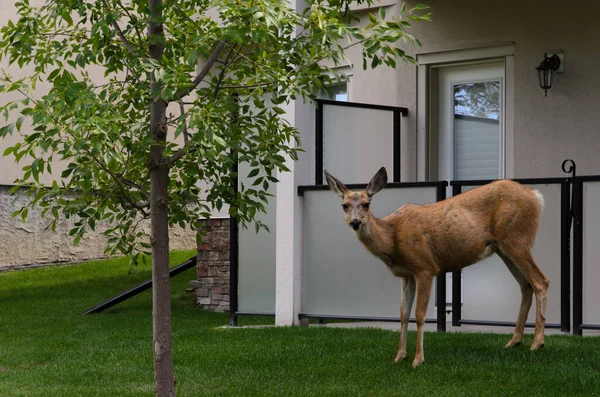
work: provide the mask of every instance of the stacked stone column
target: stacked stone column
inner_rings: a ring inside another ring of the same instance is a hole
[[[199,228],[205,232],[202,243],[198,248],[197,263],[197,280],[195,284],[196,288],[197,302],[201,308],[214,311],[225,312],[229,311],[229,300],[230,286],[229,282],[230,254],[230,219],[210,219],[200,221]]]

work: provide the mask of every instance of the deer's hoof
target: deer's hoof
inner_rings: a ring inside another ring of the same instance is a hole
[[[521,341],[519,340],[510,340],[505,346],[505,348],[508,348],[517,347],[521,345]]]
[[[396,362],[402,361],[406,356],[406,352],[398,352],[398,353],[395,359],[393,360]]]
[[[531,345],[530,350],[536,350],[544,347],[544,342],[537,342],[533,341],[535,342]]]
[[[422,357],[415,357],[415,358],[412,364],[412,367],[415,368],[419,366],[424,362],[424,358]]]

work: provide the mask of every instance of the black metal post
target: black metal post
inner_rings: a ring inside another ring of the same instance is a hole
[[[437,277],[436,282],[436,295],[437,317],[437,332],[446,332],[446,273],[440,272]],[[436,201],[443,201],[446,197],[446,185],[441,184],[437,186],[437,194]]]
[[[229,326],[238,326],[238,321],[239,297],[238,293],[239,283],[239,226],[236,216],[230,216],[230,270],[229,275],[230,281],[229,285],[230,303],[230,317]],[[237,151],[233,149],[231,151],[232,162],[231,173],[232,176],[231,181],[234,197],[237,198],[239,188],[238,183],[239,160]],[[234,127],[237,123],[239,114],[238,101],[237,95],[234,99],[235,106],[232,119]]]
[[[573,335],[582,335],[582,331],[581,326],[583,322],[583,182],[575,180],[573,182],[573,201],[572,205],[574,218],[573,225],[573,316]]]
[[[570,299],[571,287],[571,254],[570,249],[571,243],[570,239],[572,214],[571,213],[571,182],[565,182],[561,184],[561,332],[570,332],[571,328],[570,319],[571,321],[571,303]]]
[[[315,124],[315,185],[323,185],[323,151],[324,147],[323,140],[323,103],[319,101],[317,107],[316,111]]]
[[[397,110],[393,112],[393,168],[393,182],[401,182],[401,118],[401,111]]]
[[[239,281],[239,254],[238,223],[236,217],[230,217],[230,320],[229,324],[232,326],[238,326],[238,318],[237,314],[239,307],[239,299],[238,295]]]
[[[452,273],[452,326],[460,326],[460,323],[462,315],[462,271],[461,270]],[[454,185],[452,188],[452,195],[456,196],[462,193],[462,187],[458,185]]]

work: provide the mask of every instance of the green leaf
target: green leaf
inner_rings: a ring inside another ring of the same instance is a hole
[[[252,182],[252,186],[256,186],[262,183],[264,178],[265,177],[260,177],[256,179],[255,179],[253,183]]]
[[[252,178],[258,175],[259,171],[260,172],[258,168],[254,168],[256,169],[252,169],[248,175],[248,178]]]
[[[58,69],[53,70],[48,76],[48,80],[52,81],[53,80],[57,77],[61,70],[57,68]]]
[[[3,156],[7,156],[11,154],[14,150],[14,147],[8,147],[8,149],[7,147],[3,153]]]
[[[9,124],[5,126],[0,128],[0,137],[5,137],[7,134],[11,136],[14,130],[14,124]]]
[[[69,177],[74,171],[74,168],[68,168],[64,170],[63,170],[61,174],[61,178],[65,179]]]
[[[22,125],[24,121],[24,117],[22,116],[18,118],[15,124],[16,127],[18,132],[20,132]]]
[[[63,19],[69,26],[73,25],[73,21],[71,17],[68,9],[64,10],[62,10],[61,14],[60,14]]]
[[[21,217],[24,223],[25,222],[26,222],[28,214],[28,208],[23,208],[21,212]]]

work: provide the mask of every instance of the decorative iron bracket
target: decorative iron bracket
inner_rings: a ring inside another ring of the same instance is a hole
[[[576,175],[576,163],[571,159],[567,159],[565,160],[564,160],[561,166],[563,172],[568,174],[571,173],[571,177],[575,177]],[[569,165],[569,167],[567,170],[567,165]]]
[[[576,177],[576,163],[571,159],[567,159],[562,162],[561,168],[563,172],[569,174],[570,172],[570,178]],[[569,208],[569,220],[568,227],[570,231],[574,216],[573,206],[574,198],[574,192],[571,186],[571,196]]]

